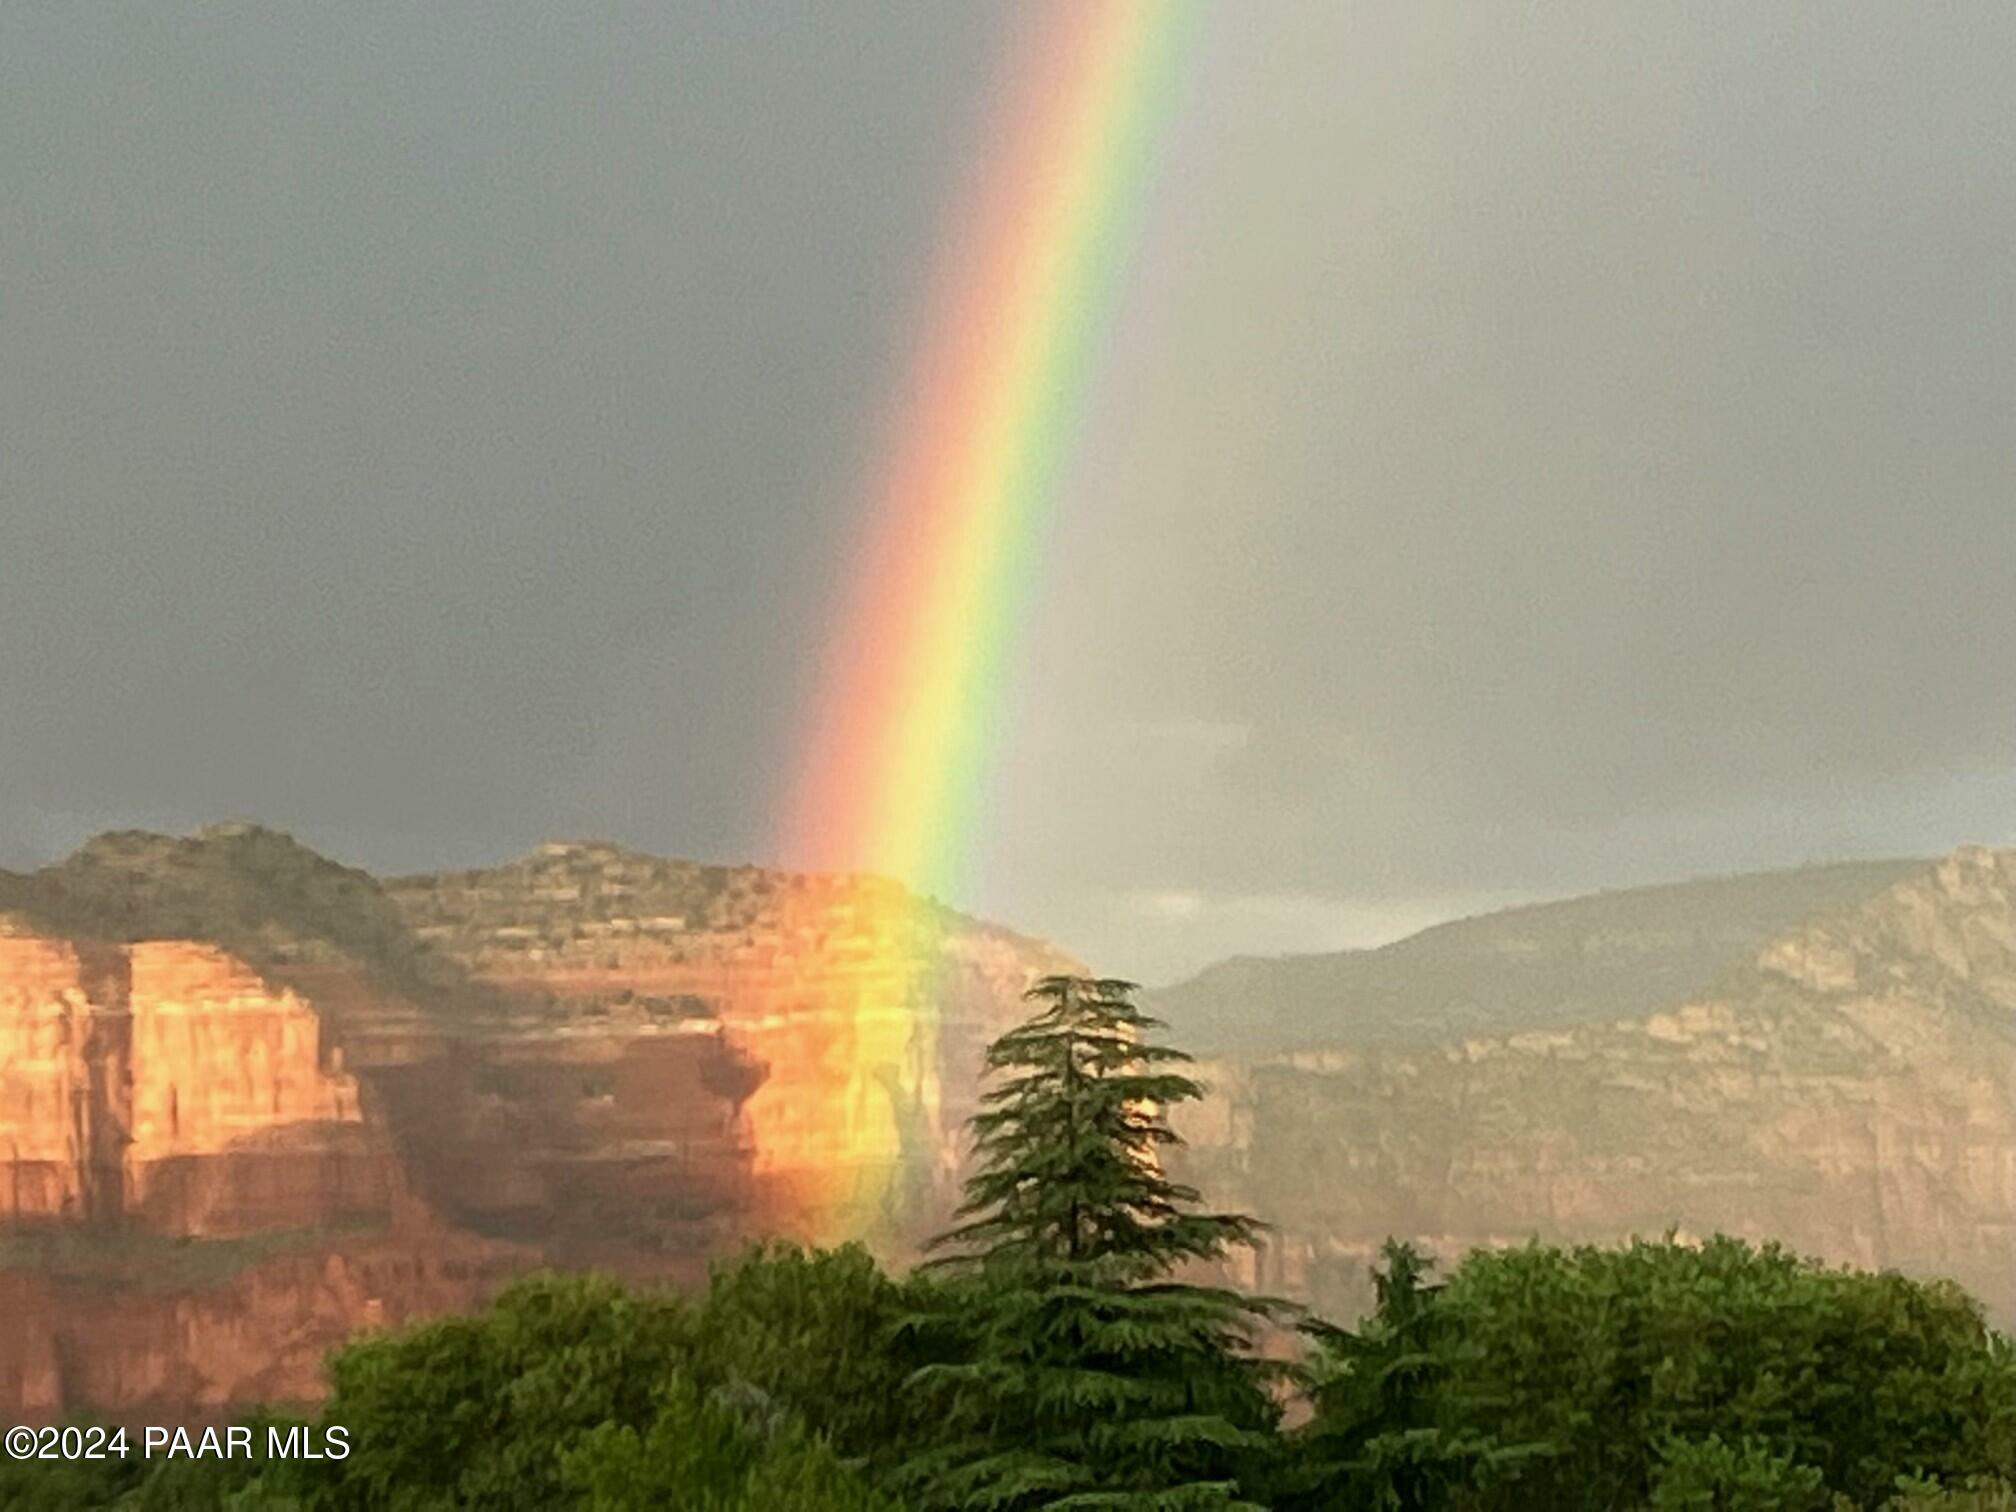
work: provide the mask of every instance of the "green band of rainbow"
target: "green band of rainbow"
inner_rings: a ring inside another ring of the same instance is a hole
[[[1013,648],[1025,619],[1068,452],[1149,175],[1150,150],[1187,37],[1201,14],[1198,0],[1070,0],[1029,10],[973,200],[950,219],[918,351],[895,407],[858,554],[841,572],[848,599],[825,650],[818,695],[777,850],[795,864],[892,877],[919,893],[955,902],[969,898],[976,831]],[[942,1066],[941,1012],[961,985],[946,978],[937,916],[913,906],[874,925],[874,956],[828,974],[863,984],[845,1013],[824,1012],[823,1077],[786,1109],[783,1089],[760,1091],[746,1109],[757,1150],[788,1145],[787,1120],[827,1129],[834,1163],[809,1177],[825,1201],[810,1225],[818,1239],[904,1235],[920,1194],[940,1185],[958,1136],[952,1099],[978,1068]]]
[[[836,868],[880,872],[940,898],[966,895],[972,840],[1007,662],[1026,614],[1060,478],[1149,176],[1151,149],[1187,39],[1202,11],[1193,0],[1091,0],[1044,9],[1020,46],[1019,70],[993,141],[998,156],[976,176],[977,199],[953,219],[917,358],[893,419],[893,440],[857,568],[851,569],[851,602],[833,638],[783,841],[786,854]]]

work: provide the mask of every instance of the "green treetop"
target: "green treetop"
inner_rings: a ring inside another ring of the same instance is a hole
[[[935,1241],[993,1261],[1096,1262],[1120,1275],[1157,1275],[1186,1260],[1210,1260],[1256,1239],[1261,1225],[1245,1216],[1193,1212],[1201,1194],[1164,1174],[1160,1152],[1182,1142],[1166,1122],[1167,1108],[1203,1095],[1199,1084],[1171,1068],[1192,1058],[1147,1037],[1162,1025],[1131,1003],[1134,983],[1054,976],[1039,980],[1025,996],[1046,1006],[988,1048],[986,1068],[1002,1079],[982,1097],[982,1111],[971,1120],[978,1166],[958,1215],[968,1220]]]
[[[985,1064],[997,1078],[972,1122],[977,1157],[957,1226],[939,1239],[959,1303],[935,1322],[946,1358],[912,1378],[942,1414],[948,1440],[913,1465],[912,1487],[925,1505],[982,1508],[1085,1507],[1185,1508],[1252,1505],[1241,1489],[1277,1416],[1266,1387],[1272,1368],[1251,1353],[1255,1325],[1270,1306],[1225,1289],[1179,1282],[1174,1270],[1254,1242],[1261,1226],[1244,1215],[1197,1212],[1200,1194],[1166,1174],[1162,1155],[1182,1142],[1166,1121],[1169,1107],[1202,1096],[1202,1087],[1176,1070],[1188,1057],[1149,1038],[1160,1025],[1131,1003],[1132,983],[1050,976],[1029,989],[1038,1012],[992,1045]]]

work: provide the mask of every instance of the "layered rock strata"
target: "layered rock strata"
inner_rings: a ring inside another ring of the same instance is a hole
[[[27,934],[17,922],[0,940],[0,1197],[0,1220],[50,1220],[106,1224],[125,1221],[180,1236],[227,1235],[322,1223],[387,1209],[398,1177],[389,1146],[364,1120],[357,1080],[343,1069],[340,1051],[323,1052],[320,1020],[307,1000],[264,982],[242,962],[208,945],[182,941],[90,945]]]
[[[377,883],[266,831],[226,825],[183,840],[134,833],[101,837],[62,866],[0,884],[0,1279],[23,1324],[0,1343],[0,1407],[39,1413],[84,1404],[116,1410],[312,1395],[319,1355],[355,1328],[471,1304],[529,1264],[593,1265],[690,1282],[708,1262],[757,1237],[864,1238],[902,1256],[949,1212],[981,1046],[1016,1016],[1029,978],[1073,964],[1046,947],[956,916],[870,878],[806,878],[661,860],[603,844],[553,844],[505,868]]]
[[[1720,1231],[1778,1240],[1831,1261],[1952,1277],[1970,1288],[2005,1326],[2016,1320],[2016,852],[1966,849],[1854,904],[1785,930],[1726,971],[1711,989],[1606,1022],[1529,1023],[1518,1032],[1355,1043],[1342,1032],[1326,1047],[1216,1060],[1204,1072],[1215,1093],[1188,1121],[1190,1174],[1220,1202],[1244,1206],[1278,1225],[1250,1278],[1349,1316],[1365,1299],[1365,1267],[1387,1234],[1412,1238],[1449,1257],[1472,1245]]]

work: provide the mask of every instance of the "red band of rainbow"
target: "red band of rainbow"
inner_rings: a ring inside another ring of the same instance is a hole
[[[973,197],[950,217],[915,356],[894,405],[857,555],[841,571],[846,598],[827,646],[777,849],[791,864],[892,877],[922,896],[957,901],[970,895],[973,844],[1007,669],[1056,504],[1057,489],[1149,175],[1150,148],[1189,36],[1202,14],[1200,0],[1068,0],[1025,10],[984,159],[972,177]],[[940,1013],[949,992],[934,911],[878,924],[878,960],[859,969],[866,990],[827,1049],[818,1109],[795,1108],[830,1131],[837,1164],[818,1178],[832,1200],[814,1238],[900,1234],[914,1193],[942,1187],[959,1117],[939,1096],[946,1078],[971,1079],[978,1067],[941,1067]],[[767,1118],[782,1118],[760,1091],[747,1110],[759,1152]]]

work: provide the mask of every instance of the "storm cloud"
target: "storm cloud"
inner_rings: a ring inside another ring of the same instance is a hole
[[[2003,86],[2016,17],[2005,5],[1468,5],[1410,2],[1221,7],[1190,55],[1076,440],[999,737],[972,906],[1152,981],[1227,952],[1352,944],[1497,901],[1689,875],[2011,838],[2016,720],[2016,101]],[[417,9],[9,5],[0,22],[0,863],[39,860],[100,827],[254,816],[381,870],[493,859],[553,833],[604,833],[653,850],[770,862],[770,815],[947,208],[979,165],[1009,10],[936,6],[440,6]]]

